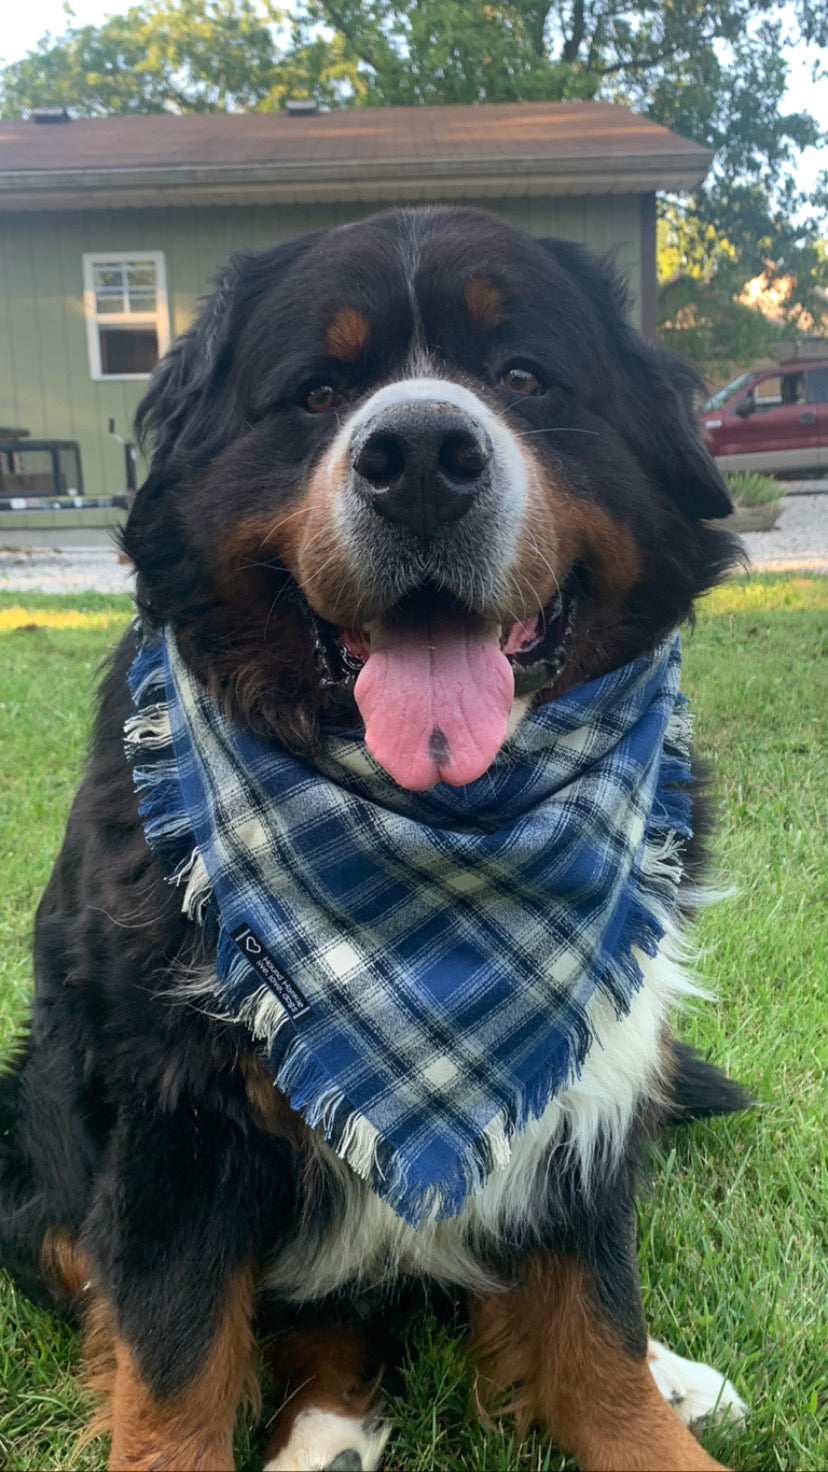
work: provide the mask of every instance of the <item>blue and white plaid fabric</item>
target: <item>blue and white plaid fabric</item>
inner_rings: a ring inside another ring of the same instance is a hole
[[[509,1153],[512,1139],[577,1072],[591,1044],[587,1005],[600,988],[623,1015],[642,976],[636,953],[654,954],[680,882],[682,841],[689,835],[687,720],[679,690],[680,646],[676,635],[647,657],[572,690],[529,715],[483,777],[467,787],[412,793],[400,788],[372,759],[359,734],[332,737],[312,763],[227,725],[219,705],[189,674],[169,633],[142,645],[129,678],[137,710],[126,733],[148,839],[174,881],[186,886],[185,906],[217,939],[216,995],[221,1010],[265,1043],[274,1080],[295,1107],[398,1213],[408,1220],[454,1215]]]

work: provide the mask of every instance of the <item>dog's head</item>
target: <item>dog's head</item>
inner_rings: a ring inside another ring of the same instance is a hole
[[[188,662],[220,695],[232,716],[294,745],[311,742],[322,723],[365,724],[369,749],[400,783],[413,789],[472,780],[488,768],[517,712],[653,647],[733,561],[733,540],[707,523],[731,509],[725,486],[697,436],[693,410],[694,376],[679,360],[651,348],[628,326],[613,278],[586,251],[562,241],[538,241],[474,210],[432,209],[391,213],[230,261],[199,319],[159,365],[139,412],[139,427],[154,443],[151,470],[131,513],[124,544],[139,570],[139,597],[150,619],[171,621]]]

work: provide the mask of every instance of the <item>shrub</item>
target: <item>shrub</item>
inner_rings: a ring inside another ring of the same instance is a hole
[[[756,472],[744,472],[728,476],[728,485],[735,507],[755,507],[769,504],[779,499],[781,493],[778,482],[774,477]]]

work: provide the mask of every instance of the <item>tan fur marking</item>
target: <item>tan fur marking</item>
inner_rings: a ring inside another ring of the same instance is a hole
[[[60,1298],[74,1299],[88,1286],[91,1276],[91,1268],[88,1257],[80,1248],[74,1235],[66,1227],[49,1228],[45,1234],[41,1251],[41,1270],[43,1275]]]
[[[256,1058],[244,1057],[239,1062],[245,1081],[245,1088],[255,1122],[268,1133],[282,1135],[290,1139],[297,1147],[301,1146],[310,1133],[308,1127],[297,1113],[293,1110],[284,1094],[274,1086],[272,1074],[264,1062]]]
[[[288,1443],[295,1421],[301,1412],[314,1408],[358,1420],[368,1415],[376,1399],[376,1383],[366,1379],[366,1345],[357,1334],[339,1325],[332,1324],[296,1331],[265,1353],[265,1364],[283,1401],[276,1424],[273,1440],[269,1443],[265,1460],[270,1461]]]
[[[205,1361],[197,1377],[183,1390],[165,1401],[155,1398],[145,1383],[129,1346],[116,1335],[112,1346],[114,1362],[109,1413],[112,1441],[109,1472],[233,1472],[233,1427],[238,1406],[246,1398],[257,1399],[252,1364],[252,1331],[253,1293],[252,1272],[246,1269],[235,1278],[227,1295],[224,1310]]]
[[[464,298],[468,311],[477,324],[488,329],[496,327],[502,322],[504,315],[504,304],[502,294],[492,282],[485,278],[474,278],[465,285]]]
[[[532,1422],[540,1421],[557,1441],[576,1457],[581,1472],[711,1472],[722,1465],[711,1459],[659,1393],[645,1359],[633,1359],[619,1346],[611,1326],[601,1320],[590,1293],[585,1270],[576,1262],[539,1253],[532,1259],[520,1289],[472,1300],[474,1347],[481,1360],[480,1396],[484,1405],[509,1386],[515,1387],[512,1404],[521,1436]]]
[[[629,593],[640,577],[641,567],[637,545],[633,534],[629,528],[598,507],[575,505],[571,507],[570,532],[580,544],[580,555],[592,570],[599,594],[611,599],[621,599]]]
[[[518,543],[513,576],[514,607],[509,609],[509,617],[526,617],[545,604],[566,581],[576,564],[583,567],[588,577],[589,597],[580,601],[574,637],[564,673],[554,687],[556,694],[632,657],[636,647],[636,632],[625,613],[626,602],[642,577],[642,565],[634,533],[608,511],[576,497],[524,447],[523,453],[529,467],[529,512]]]
[[[111,1401],[116,1369],[115,1337],[110,1306],[93,1287],[83,1303],[82,1366],[81,1378],[84,1386],[95,1397],[97,1408],[92,1420],[79,1437],[78,1443],[81,1447],[97,1437],[111,1434]]]
[[[543,503],[527,526],[524,544],[517,555],[520,570],[537,567],[538,575],[544,571],[548,582],[550,565],[559,579],[564,578],[575,563],[584,562],[593,576],[599,596],[606,599],[620,599],[627,595],[640,577],[641,567],[637,546],[631,530],[602,508],[568,494],[563,486],[535,463],[534,483]]]
[[[308,514],[299,528],[300,542],[296,549],[296,562],[291,571],[308,599],[320,614],[334,624],[358,620],[359,593],[338,525],[335,510],[335,502],[348,480],[351,470],[347,449],[336,456],[326,453],[311,474],[307,495]]]
[[[353,362],[365,351],[371,335],[371,324],[357,309],[346,307],[338,310],[329,323],[326,334],[326,345],[328,353],[333,357],[344,362]]]
[[[334,461],[326,454],[313,471],[301,501],[292,501],[283,514],[253,515],[236,524],[223,536],[215,579],[217,588],[223,598],[233,600],[243,588],[248,599],[257,565],[269,559],[278,560],[289,572],[317,611],[334,623],[348,621],[353,617],[357,596],[353,576],[337,527],[333,504],[349,473],[347,454]]]
[[[300,502],[291,502],[284,513],[253,514],[232,525],[222,536],[217,583],[224,594],[238,583],[240,573],[249,577],[255,566],[276,559],[291,570],[291,561],[295,562],[297,544],[310,511],[309,497],[305,496]]]

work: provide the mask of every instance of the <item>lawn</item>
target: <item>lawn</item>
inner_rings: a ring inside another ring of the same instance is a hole
[[[738,1118],[697,1125],[664,1139],[653,1161],[652,1189],[641,1208],[641,1263],[650,1330],[682,1354],[709,1361],[729,1374],[752,1407],[746,1428],[707,1434],[710,1452],[742,1469],[816,1469],[828,1466],[828,1169],[825,1146],[828,1064],[828,822],[828,579],[778,576],[734,580],[702,603],[695,632],[687,638],[685,688],[697,712],[697,742],[710,761],[721,810],[716,858],[727,896],[704,913],[697,930],[704,973],[717,998],[684,1018],[682,1031],[748,1085],[758,1105]],[[0,595],[0,788],[2,891],[0,898],[0,1037],[9,1039],[30,987],[28,944],[32,913],[56,849],[82,761],[97,666],[128,616],[128,600],[90,595],[63,598]],[[101,1443],[75,1448],[89,1406],[71,1373],[78,1345],[70,1332],[20,1298],[5,1278],[0,1287],[0,1465],[13,1469],[92,1469],[105,1460]],[[516,1447],[509,1418],[483,1429],[472,1410],[473,1379],[456,1339],[428,1311],[411,1344],[404,1396],[390,1406],[397,1429],[386,1460],[389,1469],[554,1469],[570,1465],[537,1437]],[[239,1435],[239,1465],[254,1468],[259,1441],[247,1429]]]

